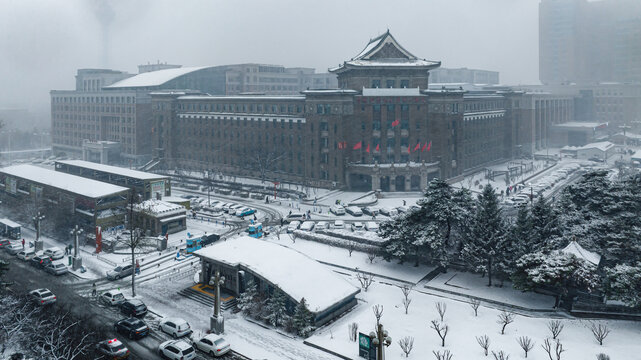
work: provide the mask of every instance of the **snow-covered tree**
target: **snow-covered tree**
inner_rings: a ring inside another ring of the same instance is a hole
[[[561,298],[567,295],[570,289],[582,288],[589,291],[593,289],[598,285],[599,281],[595,266],[581,259],[572,254],[567,254],[560,251],[553,251],[547,254],[540,252],[526,255],[517,261],[516,268],[512,278],[515,288],[523,290],[532,290],[540,286],[548,286],[556,289],[557,293],[555,307],[559,306]]]
[[[258,296],[258,292],[257,287],[253,280],[250,279],[247,284],[245,291],[241,293],[237,300],[237,307],[246,315],[252,316],[256,313]]]
[[[383,258],[388,261],[392,259],[399,259],[400,263],[403,263],[408,257],[410,253],[410,227],[407,218],[409,214],[405,213],[400,215],[394,219],[382,222],[379,226],[378,235],[385,240],[381,248]]]
[[[637,266],[633,266],[622,264],[605,270],[605,293],[610,298],[622,301],[628,305],[634,307],[641,307],[641,262]]]
[[[276,326],[280,326],[286,319],[288,317],[286,305],[286,297],[284,293],[280,290],[277,287],[268,301],[267,308],[268,313],[267,315],[267,319],[271,325]]]
[[[308,308],[307,303],[303,296],[298,304],[295,309],[293,319],[294,323],[294,327],[298,334],[303,337],[308,337],[313,330],[313,315]]]
[[[533,204],[531,212],[531,221],[532,231],[528,240],[530,241],[527,251],[528,252],[540,251],[553,248],[550,242],[555,239],[560,235],[560,231],[558,222],[558,218],[553,207],[549,203],[542,195],[539,195]]]
[[[504,256],[505,225],[502,215],[502,210],[499,205],[498,198],[492,186],[488,184],[483,188],[483,192],[478,196],[477,201],[476,212],[472,220],[473,224],[463,247],[462,254],[463,259],[470,265],[472,270],[480,271],[488,275],[488,286],[492,286],[492,279],[494,267],[497,261],[502,261]]]

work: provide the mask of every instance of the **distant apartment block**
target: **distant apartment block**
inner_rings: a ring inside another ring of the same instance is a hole
[[[430,82],[433,84],[446,83],[451,84],[456,83],[494,85],[499,84],[499,72],[493,71],[475,69],[461,68],[456,69],[446,68],[439,68],[431,71],[430,74]]]

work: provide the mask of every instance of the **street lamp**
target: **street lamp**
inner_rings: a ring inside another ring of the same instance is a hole
[[[376,330],[376,333],[373,331],[369,333],[369,336],[372,340],[372,344],[376,346],[377,350],[377,360],[384,360],[385,358],[384,348],[383,345],[387,347],[392,344],[392,339],[389,335],[388,331],[383,329],[383,325],[379,323]]]
[[[219,270],[216,270],[214,277],[209,280],[209,285],[215,285],[215,301],[214,305],[213,314],[210,319],[210,330],[216,334],[220,334],[224,333],[224,319],[220,311],[220,285],[224,284],[225,278],[224,276],[220,276]]]
[[[37,215],[32,218],[36,231],[36,238],[34,242],[34,248],[35,252],[42,251],[43,249],[43,241],[41,240],[40,239],[41,221],[45,219],[45,216],[38,212]]]
[[[534,200],[533,193],[533,186],[531,182],[529,182],[528,185],[530,186],[531,194],[530,193],[531,204],[533,204],[533,198]]]
[[[72,269],[77,270],[82,267],[82,258],[80,257],[79,250],[79,243],[78,239],[79,235],[83,233],[85,231],[77,225],[76,225],[74,229],[70,232],[74,237],[74,252]]]

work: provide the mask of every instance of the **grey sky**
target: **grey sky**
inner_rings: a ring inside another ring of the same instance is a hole
[[[75,72],[77,68],[105,67],[136,73],[138,64],[160,61],[190,66],[253,62],[280,64],[287,66],[315,67],[319,73],[357,54],[369,39],[389,29],[404,47],[419,57],[442,61],[444,67],[467,67],[500,71],[502,84],[538,83],[538,0],[421,0],[413,1],[385,0],[329,0],[319,1],[285,0],[274,1],[258,0],[237,1],[197,0],[179,1],[157,0],[0,0],[0,107],[22,107],[47,114],[49,104],[49,89],[73,89]],[[108,57],[103,56],[103,39],[107,40]],[[107,28],[107,36],[103,37],[103,28]]]

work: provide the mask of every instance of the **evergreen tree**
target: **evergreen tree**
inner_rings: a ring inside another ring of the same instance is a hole
[[[539,251],[551,249],[553,245],[552,243],[560,234],[557,216],[553,208],[545,199],[542,195],[539,195],[533,204],[531,212],[531,221],[532,231],[530,239],[531,247],[530,251]]]
[[[635,266],[631,266],[622,264],[614,267],[605,271],[605,293],[609,298],[622,301],[629,306],[638,308],[641,307],[641,263]]]
[[[488,184],[483,189],[482,193],[478,196],[477,201],[476,211],[470,233],[465,242],[461,256],[471,265],[473,271],[481,271],[488,275],[488,286],[492,286],[492,279],[494,267],[497,259],[501,260],[505,255],[504,241],[505,237],[505,225],[502,216],[502,210],[499,204],[498,198],[492,186]]]
[[[393,258],[399,259],[400,263],[402,264],[408,256],[410,252],[410,243],[411,239],[409,222],[406,217],[410,214],[404,213],[393,219],[382,222],[379,226],[378,234],[381,238],[386,239],[381,248],[383,257],[386,261],[390,261]]]
[[[250,279],[247,284],[245,291],[241,293],[237,300],[237,305],[240,310],[246,315],[250,316],[255,315],[257,308],[258,293],[257,288],[253,280]]]
[[[308,308],[305,298],[303,297],[300,301],[296,307],[295,312],[293,317],[294,327],[297,332],[299,336],[308,337],[313,330],[313,314]]]
[[[276,288],[268,301],[267,308],[267,319],[271,325],[278,327],[285,321],[288,316],[287,312],[286,303],[286,298],[284,293],[280,289]]]
[[[0,287],[3,287],[9,284],[6,283],[2,280],[3,276],[9,269],[9,263],[1,259],[0,260]]]

